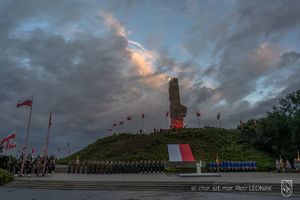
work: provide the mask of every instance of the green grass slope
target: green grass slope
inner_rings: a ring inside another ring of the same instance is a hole
[[[270,156],[263,152],[258,151],[249,145],[240,143],[240,132],[236,130],[231,130],[216,128],[211,128],[193,129],[189,128],[175,131],[164,131],[163,133],[141,134],[122,134],[109,136],[98,140],[76,153],[62,160],[61,162],[65,163],[72,159],[76,159],[77,155],[82,160],[124,160],[128,161],[143,160],[168,160],[167,144],[176,144],[185,143],[190,144],[194,155],[197,160],[214,161],[218,153],[220,160],[256,160],[260,171],[270,170],[273,166],[274,160]]]

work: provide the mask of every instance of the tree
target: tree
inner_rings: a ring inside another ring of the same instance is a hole
[[[249,121],[241,128],[241,137],[242,141],[246,141],[258,149],[263,150],[277,157],[281,155],[285,158],[292,160],[295,156],[297,149],[300,149],[300,89],[288,95],[285,98],[281,98],[277,106],[274,106],[272,111],[267,113],[266,117],[259,119],[255,125]]]

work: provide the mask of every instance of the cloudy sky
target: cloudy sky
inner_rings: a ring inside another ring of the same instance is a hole
[[[197,127],[196,112],[200,110],[202,123],[211,126],[217,126],[216,115],[220,112],[224,128],[235,128],[240,121],[262,116],[276,104],[278,98],[298,89],[300,85],[300,0],[249,1],[245,0],[182,0],[144,1],[126,0],[122,1],[112,0],[107,1],[95,0],[31,0],[27,1],[11,0],[0,0],[0,128],[0,136],[3,137],[12,131],[17,130],[17,142],[20,147],[24,142],[29,109],[25,107],[15,108],[18,101],[34,95],[31,130],[29,143],[39,151],[44,142],[48,124],[49,110],[53,113],[50,141],[50,152],[56,153],[57,148],[60,148],[60,156],[66,155],[68,141],[73,152],[108,134],[106,130],[113,124],[124,120],[125,125],[113,129],[117,132],[138,130],[142,126],[141,113],[145,113],[145,128],[149,129],[165,127],[165,112],[168,108],[168,77],[178,77],[182,96],[181,102],[188,107],[186,123],[189,127]],[[128,123],[125,118],[130,115],[134,119]]]

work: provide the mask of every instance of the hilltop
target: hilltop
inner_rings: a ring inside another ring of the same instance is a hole
[[[190,128],[173,131],[168,130],[161,133],[141,134],[131,134],[125,133],[112,135],[98,140],[79,151],[60,161],[65,163],[72,159],[76,159],[77,155],[80,159],[89,160],[124,160],[128,161],[141,160],[168,160],[167,144],[188,143],[191,147],[194,155],[197,160],[214,161],[218,153],[220,160],[256,160],[260,170],[268,170],[273,167],[274,159],[264,152],[256,150],[256,149],[248,144],[240,142],[240,131],[236,130],[231,130],[218,128],[206,127],[207,128],[195,129]]]

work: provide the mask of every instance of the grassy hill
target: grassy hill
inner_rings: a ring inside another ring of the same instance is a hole
[[[85,148],[66,158],[60,161],[66,163],[71,159],[75,159],[78,155],[80,159],[91,160],[124,160],[128,161],[141,160],[168,160],[167,144],[189,143],[194,154],[197,160],[214,161],[216,158],[216,154],[218,154],[221,160],[256,160],[260,171],[268,170],[273,167],[274,159],[265,153],[254,149],[252,146],[240,142],[240,132],[237,130],[231,130],[216,128],[212,128],[192,129],[188,128],[174,131],[165,131],[162,133],[140,134],[122,134],[109,136],[98,140]]]

